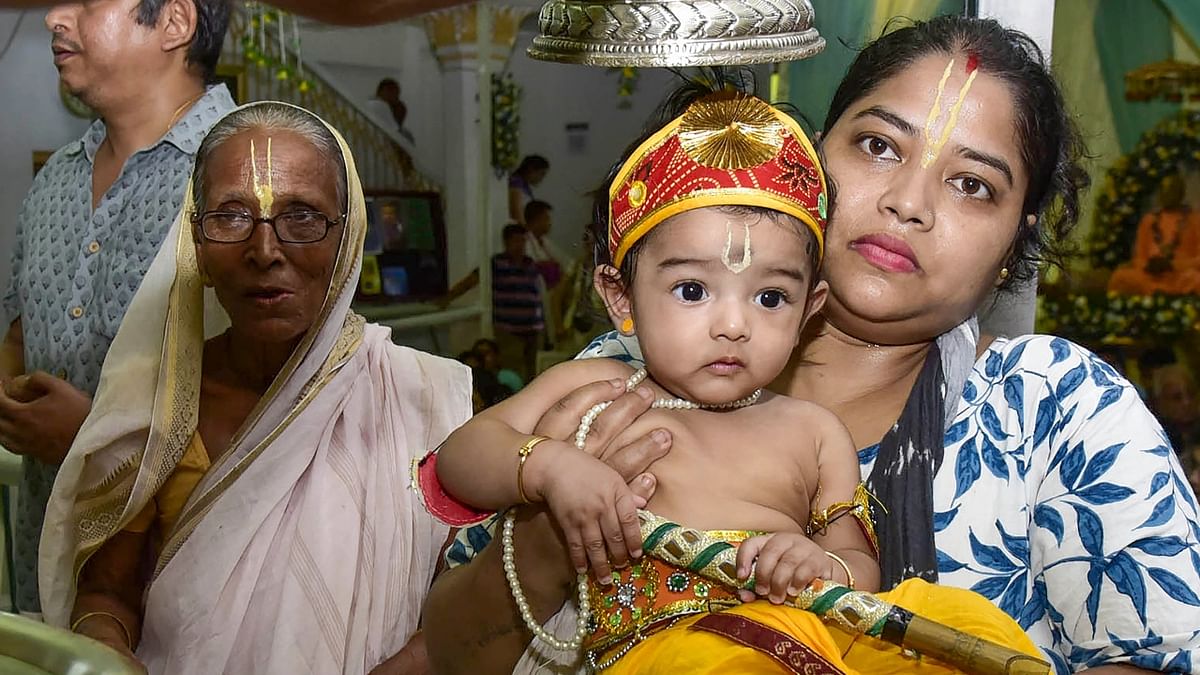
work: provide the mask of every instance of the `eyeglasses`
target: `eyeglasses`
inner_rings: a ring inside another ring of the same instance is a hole
[[[315,243],[324,239],[330,229],[342,222],[342,218],[330,219],[321,212],[313,211],[294,211],[282,213],[271,218],[257,218],[245,213],[226,211],[208,211],[193,217],[193,221],[199,224],[201,232],[206,240],[221,243],[239,243],[249,240],[258,222],[269,224],[280,242],[298,244]]]

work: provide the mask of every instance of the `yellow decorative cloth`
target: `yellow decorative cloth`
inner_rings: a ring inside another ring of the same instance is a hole
[[[589,585],[589,598],[593,613],[590,634],[583,647],[601,662],[622,648],[631,640],[637,641],[669,624],[670,620],[686,615],[717,611],[738,605],[740,601],[733,590],[710,581],[691,571],[646,555],[641,560],[614,573],[612,585],[601,586],[592,578]],[[758,533],[740,531],[720,531],[708,533],[736,545]]]
[[[726,636],[691,628],[705,615],[698,614],[681,618],[668,628],[648,636],[612,665],[605,673],[666,674],[828,672],[840,671],[849,675],[882,675],[908,673],[939,675],[961,672],[934,660],[907,656],[896,646],[868,637],[856,637],[825,624],[811,612],[760,600],[726,609],[722,613],[745,617],[794,638],[805,646],[810,653],[801,658],[792,653],[793,667],[785,668],[776,657],[737,642]],[[891,591],[880,595],[883,599],[934,620],[1037,657],[1042,655],[1015,622],[983,597],[971,591],[934,585],[919,579],[904,582]]]
[[[209,455],[198,432],[193,436],[177,466],[154,497],[130,523],[123,528],[126,531],[136,533],[148,532],[153,526],[157,533],[155,544],[156,557],[161,553],[164,536],[172,531],[188,500],[194,490],[211,466]]]

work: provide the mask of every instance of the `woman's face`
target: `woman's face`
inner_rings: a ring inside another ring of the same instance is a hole
[[[828,231],[825,277],[831,287],[824,315],[839,330],[876,344],[908,344],[933,338],[969,317],[994,285],[1015,239],[1027,187],[1027,172],[1020,159],[1012,98],[1005,84],[980,70],[967,88],[966,57],[946,55],[932,55],[919,60],[849,107],[823,140],[826,169],[837,185],[836,204]]]
[[[334,225],[320,241],[299,244],[281,242],[270,224],[257,222],[248,240],[234,244],[210,241],[197,231],[198,264],[211,280],[220,303],[229,314],[234,331],[260,342],[276,343],[294,342],[303,336],[319,315],[329,286],[342,235],[343,224]],[[340,219],[336,167],[307,140],[292,132],[273,130],[253,130],[233,136],[215,149],[209,160],[204,178],[204,212],[216,210],[247,214],[254,218],[276,217],[289,212],[318,211],[331,220]]]

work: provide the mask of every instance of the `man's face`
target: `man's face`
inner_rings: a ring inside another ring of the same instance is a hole
[[[135,87],[151,86],[156,77],[156,69],[167,57],[158,26],[142,26],[136,20],[139,0],[90,0],[56,5],[46,14],[45,25],[53,34],[51,47],[61,80],[69,91],[90,105],[95,106]],[[158,24],[162,24],[168,8],[164,8]]]

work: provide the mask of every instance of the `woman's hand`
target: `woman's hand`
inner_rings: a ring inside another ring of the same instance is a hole
[[[833,579],[833,561],[820,546],[803,534],[784,532],[753,537],[743,542],[739,547],[736,560],[737,572],[740,579],[748,579],[752,573],[755,579],[755,594],[767,597],[773,604],[781,604],[791,597],[797,595],[816,578]],[[752,599],[744,590],[741,594],[743,600]]]
[[[433,586],[425,604],[424,629],[433,670],[447,674],[509,673],[531,640],[509,594],[497,541],[493,542],[471,563],[445,573]],[[624,392],[624,383],[603,381],[587,384],[571,392],[544,414],[533,433],[571,443],[580,420],[592,406],[605,401],[614,401],[592,424],[586,448],[619,474],[629,485],[633,493],[649,500],[656,484],[649,467],[669,451],[671,435],[661,429],[621,445],[614,441],[651,405],[653,396]],[[543,622],[557,611],[575,587],[564,542],[546,513],[528,513],[518,514],[516,538],[520,541],[516,554],[527,599],[535,616]]]
[[[585,447],[587,451],[606,463],[624,477],[636,494],[647,500],[652,496],[655,485],[654,476],[647,471],[653,463],[667,454],[673,439],[666,429],[656,429],[626,445],[617,445],[616,440],[639,416],[649,410],[653,400],[653,392],[647,387],[640,387],[633,392],[625,392],[625,382],[618,380],[592,382],[574,390],[545,413],[534,430],[535,434],[571,443],[582,417],[592,406],[609,400],[612,404],[592,422]]]
[[[102,615],[95,615],[85,620],[76,627],[75,632],[79,634],[97,641],[119,653],[134,665],[142,673],[147,672],[145,666],[139,661],[126,641],[128,636],[124,629],[113,618]]]
[[[552,441],[542,451],[531,456],[526,467],[532,499],[546,503],[564,535],[568,553],[577,573],[584,573],[590,565],[599,583],[608,584],[614,566],[622,567],[631,559],[641,556],[637,509],[645,506],[647,499],[634,493],[623,476],[604,462],[565,443]]]

